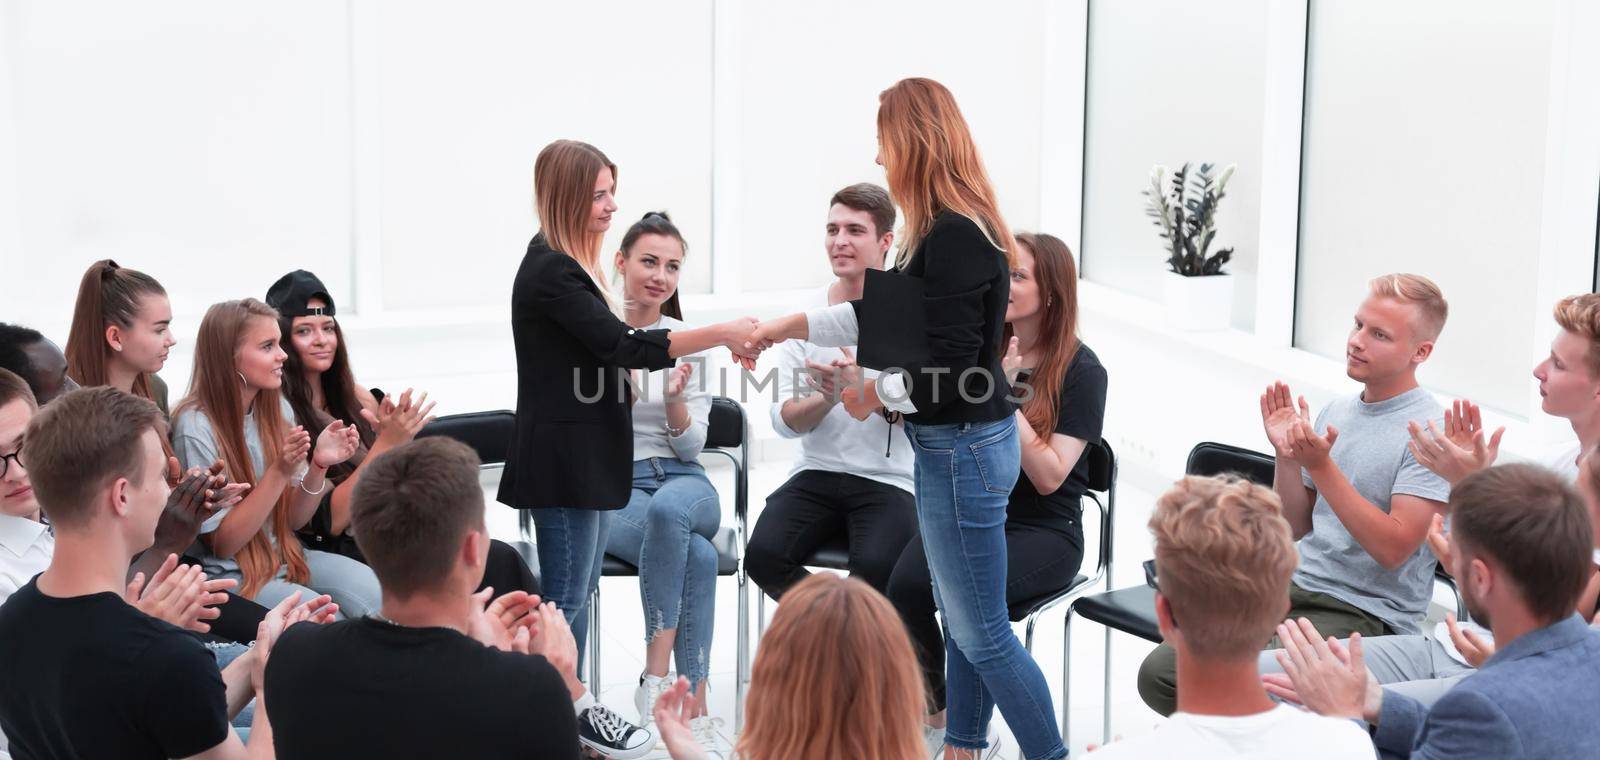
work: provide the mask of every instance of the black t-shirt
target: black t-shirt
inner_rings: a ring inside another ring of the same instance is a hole
[[[1101,441],[1107,390],[1107,373],[1094,352],[1087,345],[1080,345],[1065,374],[1059,393],[1059,416],[1053,433],[1086,440],[1092,444]],[[1034,523],[1079,525],[1081,518],[1081,497],[1088,491],[1088,457],[1086,452],[1077,462],[1062,485],[1050,494],[1039,494],[1025,472],[1020,473],[1008,504],[1008,519]],[[1027,381],[1031,373],[1023,372],[1018,381]],[[1035,386],[1032,392],[1040,393],[1046,390]]]
[[[267,668],[265,685],[278,758],[286,760],[365,757],[400,758],[578,758],[579,748],[573,701],[558,671],[542,657],[501,652],[451,629],[402,627],[368,617],[323,625],[297,625],[284,632],[273,649]]]
[[[36,588],[37,577],[10,597],[0,609],[0,729],[7,735],[14,759],[55,758],[184,758],[212,749],[226,740],[229,729],[225,690],[215,659],[196,635],[145,615],[112,592],[65,598],[47,597]]]

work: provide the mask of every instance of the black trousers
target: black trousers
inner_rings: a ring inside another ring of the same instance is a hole
[[[1008,605],[1016,605],[1066,588],[1077,574],[1083,559],[1082,521],[1063,517],[1049,523],[1008,521],[1005,530],[1008,569],[1006,593]],[[945,704],[945,640],[941,626],[935,617],[936,607],[929,568],[921,537],[906,546],[894,568],[888,586],[887,595],[902,617],[917,653],[929,693],[929,713],[943,711]]]
[[[902,551],[915,534],[915,502],[912,494],[899,488],[856,475],[806,469],[796,474],[770,495],[749,539],[746,564],[751,579],[772,598],[777,599],[789,588],[809,575],[803,563],[814,551],[839,536],[846,536],[849,552],[848,569],[851,574],[882,592]]]

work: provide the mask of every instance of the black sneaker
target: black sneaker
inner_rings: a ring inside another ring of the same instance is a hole
[[[656,740],[652,732],[629,723],[602,704],[596,703],[578,716],[578,731],[580,742],[586,747],[612,760],[633,760],[644,756],[651,750]]]

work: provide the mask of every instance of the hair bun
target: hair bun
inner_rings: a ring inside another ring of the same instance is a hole
[[[640,221],[645,221],[654,218],[659,218],[670,223],[671,221],[670,216],[664,211],[651,211],[644,214]]]

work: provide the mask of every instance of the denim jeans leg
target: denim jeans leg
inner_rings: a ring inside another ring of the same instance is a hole
[[[647,644],[663,630],[675,630],[674,653],[679,672],[696,685],[707,676],[716,576],[716,553],[710,541],[720,523],[720,504],[717,494],[700,465],[662,458],[651,461],[660,474],[661,485],[650,498],[644,518],[644,536],[639,558],[641,593],[645,610]]]
[[[598,568],[603,555],[605,518],[607,513],[593,510],[565,508],[543,508],[530,510],[533,514],[544,598],[555,603],[564,613],[576,641],[580,663],[586,646],[588,626],[587,614],[591,591],[598,579]]]
[[[330,595],[347,617],[356,618],[379,612],[382,599],[380,584],[373,570],[366,564],[339,554],[307,549],[304,554],[310,573],[309,586],[318,592]]]
[[[1011,629],[1006,602],[1006,548],[1004,530],[1008,498],[1020,471],[1020,450],[1013,417],[998,422],[936,426],[907,426],[914,446],[918,486],[918,518],[946,634],[947,674],[947,741],[954,747],[973,748],[984,747],[987,723],[994,706],[998,705],[1026,757],[1053,760],[1065,756],[1046,679]]]

